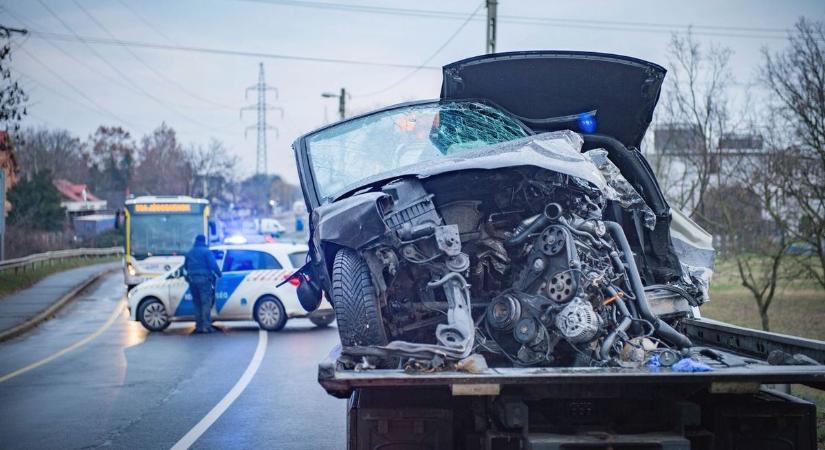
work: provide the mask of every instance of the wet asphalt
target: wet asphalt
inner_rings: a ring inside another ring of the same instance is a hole
[[[229,392],[249,365],[258,341],[258,327],[252,322],[217,323],[226,328],[222,334],[190,335],[194,327],[191,322],[175,323],[163,333],[149,333],[137,322],[129,322],[125,307],[112,326],[87,344],[30,371],[0,383],[0,447],[7,449],[71,448],[171,448]],[[346,401],[329,397],[317,383],[317,365],[338,341],[336,328],[316,328],[307,319],[291,319],[283,331],[268,334],[267,349],[258,371],[241,395],[191,448],[222,448],[345,449],[345,423]],[[86,338],[106,323],[126,296],[121,274],[111,274],[89,288],[57,316],[19,338],[0,344],[0,377],[42,359]]]

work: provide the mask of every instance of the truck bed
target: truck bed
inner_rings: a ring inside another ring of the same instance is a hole
[[[760,384],[803,384],[825,390],[825,342],[743,328],[707,319],[693,319],[682,322],[681,331],[690,337],[696,347],[706,347],[723,356],[724,362],[704,356],[699,358],[714,370],[707,372],[687,373],[674,371],[669,368],[599,368],[593,367],[561,368],[491,368],[481,374],[453,371],[440,371],[429,373],[405,373],[402,369],[342,370],[337,363],[340,347],[336,348],[319,366],[318,381],[332,396],[347,397],[354,388],[417,386],[449,386],[455,394],[485,395],[498,393],[503,386],[516,385],[556,385],[561,386],[584,385],[591,386],[617,384],[624,386],[654,384],[708,385],[714,390],[758,389]],[[790,354],[802,354],[820,363],[820,365],[771,365],[766,362],[772,350],[780,350]]]

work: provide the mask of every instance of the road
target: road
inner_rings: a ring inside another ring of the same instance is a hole
[[[345,401],[327,396],[316,380],[316,365],[338,341],[336,328],[317,329],[306,319],[292,319],[280,333],[260,333],[254,322],[218,324],[225,327],[225,332],[211,335],[191,335],[193,323],[175,323],[163,333],[147,333],[138,322],[130,322],[124,308],[125,292],[120,274],[111,274],[87,290],[56,317],[26,335],[0,345],[0,444],[4,449],[65,448],[172,448],[185,436],[197,435],[191,448],[226,448],[333,449],[345,447]],[[202,421],[215,407],[222,414],[211,424]],[[227,394],[234,390],[238,397],[224,410]],[[256,371],[253,357],[257,352],[260,359]]]

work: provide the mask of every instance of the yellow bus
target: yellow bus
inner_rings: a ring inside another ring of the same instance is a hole
[[[195,236],[202,234],[209,238],[210,234],[209,215],[209,202],[205,199],[182,196],[142,196],[128,199],[125,203],[124,212],[125,250],[123,271],[125,283],[129,289],[145,280],[162,274],[182,264],[184,255],[193,244]]]

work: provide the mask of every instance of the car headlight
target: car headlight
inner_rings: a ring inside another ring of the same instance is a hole
[[[135,276],[136,274],[136,270],[134,266],[130,263],[127,263],[127,271],[130,276]]]

